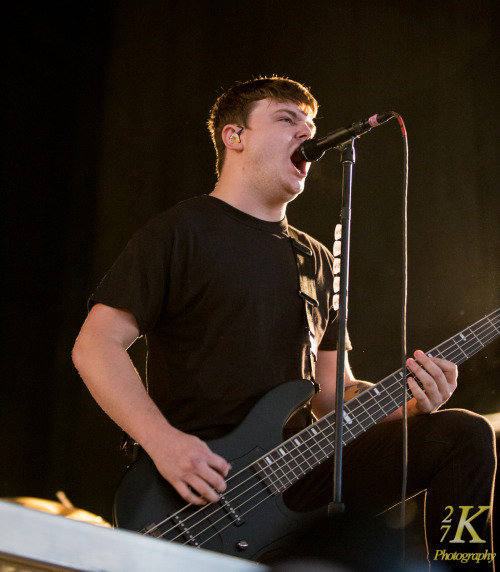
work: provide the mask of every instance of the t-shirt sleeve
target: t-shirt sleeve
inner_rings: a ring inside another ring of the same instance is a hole
[[[89,301],[89,311],[95,303],[101,303],[115,308],[126,309],[133,314],[138,324],[141,336],[147,333],[154,325],[160,315],[166,293],[166,288],[170,256],[168,244],[147,229],[143,229],[135,234],[102,280]]]
[[[337,350],[338,332],[338,323],[337,314],[332,310],[333,317],[330,321],[326,329],[323,337],[319,345],[318,349],[321,351],[330,351]],[[346,349],[351,351],[352,347],[348,332],[346,332]]]

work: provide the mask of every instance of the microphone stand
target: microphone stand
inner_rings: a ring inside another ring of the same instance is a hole
[[[351,210],[352,180],[353,166],[355,162],[354,137],[349,142],[338,147],[341,153],[341,162],[343,166],[341,222],[340,288],[339,293],[337,362],[336,385],[335,420],[334,459],[333,484],[333,500],[328,506],[328,515],[331,517],[345,513],[345,507],[341,499],[342,474],[343,430],[344,408],[344,383],[345,361],[345,350],[347,326],[347,318],[349,270],[350,236]]]

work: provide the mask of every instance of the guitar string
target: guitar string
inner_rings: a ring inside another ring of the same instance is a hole
[[[247,504],[263,493],[266,493],[266,496],[254,505],[250,507],[247,511],[241,514],[241,517],[245,516],[249,512],[258,506],[266,500],[270,499],[273,495],[269,495],[267,489],[262,489],[258,491],[252,497],[248,498],[242,503],[239,505],[238,509],[240,510]],[[305,459],[305,461],[308,465],[308,471],[313,469],[316,465],[320,464],[325,460],[331,456],[332,450],[326,454],[324,459],[320,460],[318,458],[313,452],[309,459]],[[229,515],[223,515],[219,520],[210,523],[206,528],[201,530],[196,533],[197,535],[201,535],[209,529],[214,527]],[[201,546],[207,542],[216,535],[230,526],[234,523],[229,521],[223,528],[218,531],[213,535],[205,539],[200,545]],[[324,433],[321,439],[326,441],[331,450],[331,441]],[[290,466],[288,462],[285,458],[285,456],[289,456],[291,452],[287,453],[289,454],[278,459],[279,461],[284,460],[286,464]],[[251,487],[245,490],[242,494],[248,492],[260,483],[260,481]],[[325,454],[325,448],[320,445],[323,453]],[[277,471],[271,469],[275,476],[277,475]],[[285,489],[293,483],[292,481],[286,485]],[[211,515],[212,518],[217,511],[213,511]],[[310,460],[314,457],[315,459],[311,465]],[[282,481],[281,476],[276,480]],[[282,467],[278,467],[278,470],[282,470]],[[250,466],[246,468],[250,471]],[[332,429],[331,424],[330,425],[329,429]],[[256,477],[252,474],[252,478]],[[312,452],[309,449],[308,453]],[[304,457],[303,453],[300,454]],[[266,469],[270,468],[269,465]],[[177,538],[182,535],[181,533]],[[237,496],[234,500],[237,500]],[[186,545],[189,541],[185,543]]]
[[[210,539],[214,536],[210,537],[203,542],[205,543],[210,540]],[[455,347],[455,351],[456,349],[460,350],[460,347],[456,348]],[[226,525],[227,526],[225,527],[230,526],[231,522],[230,524]],[[281,480],[280,478],[277,480]],[[472,334],[474,335],[473,331]],[[202,533],[205,531],[200,532]],[[481,344],[480,344],[481,346],[483,345]],[[497,336],[492,336],[495,337]],[[266,497],[269,498],[271,497]],[[243,513],[246,514],[248,513]],[[256,496],[255,494],[254,496]],[[261,502],[263,502],[262,500]],[[258,504],[260,504],[259,502]],[[223,528],[222,530],[224,530]]]
[[[311,455],[309,459],[304,459],[306,463],[309,463],[309,469],[307,470],[310,470],[318,463],[314,462],[311,466],[310,461],[312,458],[317,456],[310,450],[309,449],[308,453],[312,452],[312,457]],[[284,458],[287,456],[290,456],[291,452],[287,452],[287,454],[286,455],[279,458],[278,457],[278,461],[283,461],[291,468],[288,461]],[[222,509],[223,510],[221,506],[220,509],[216,509],[215,511],[212,511],[212,514],[209,516],[213,517],[215,513]],[[251,500],[258,495],[254,495],[254,497],[250,497],[252,498],[246,500],[244,504],[248,503]],[[317,445],[322,449],[323,455],[324,453],[324,449],[318,441]],[[292,480],[290,483],[286,484],[285,488],[284,490],[294,482]],[[247,479],[247,481],[245,481],[239,484],[238,487],[241,486],[250,479]],[[271,473],[274,472],[275,477],[277,475],[276,471],[273,471],[271,469]],[[196,534],[202,534],[206,529],[199,532]],[[328,454],[325,458],[326,459],[321,460],[320,463],[327,459],[328,458]],[[284,468],[278,466],[278,470],[282,470]],[[278,481],[282,481],[281,477],[278,477]],[[223,515],[223,519],[224,518],[231,515]],[[262,470],[260,471],[254,471],[258,474],[260,472],[262,472]],[[233,502],[239,498],[237,497],[231,502]],[[459,348],[454,348],[455,351],[457,349],[460,350],[460,346]],[[264,468],[267,469],[269,469],[269,464],[268,466]],[[220,520],[213,524],[219,523],[222,518]],[[381,410],[385,413],[383,414],[387,414],[383,409]],[[351,428],[347,428],[349,432],[351,432],[350,429]],[[247,489],[247,490],[243,492],[247,492],[251,489]],[[357,435],[353,435],[354,438],[358,436]],[[228,526],[232,524],[232,522],[228,524]],[[322,439],[324,440],[325,439],[325,435]],[[307,441],[305,441],[304,444],[307,444]],[[185,533],[181,533],[180,536],[181,536]],[[278,462],[274,461],[275,464]],[[198,524],[200,523],[196,523],[195,526]],[[303,452],[301,454],[303,457]],[[269,475],[269,470],[268,472],[268,477]],[[241,508],[242,504],[239,508]],[[190,518],[188,517],[189,518],[185,520],[187,520]],[[206,542],[207,540],[203,541]],[[470,342],[470,340],[467,341]],[[260,504],[260,503],[261,502],[257,503]],[[204,508],[200,509],[203,510],[203,509]],[[386,388],[389,389],[391,388]],[[359,410],[359,405],[358,408]],[[362,429],[365,430],[367,429]],[[448,341],[450,341],[449,339]],[[453,341],[452,339],[451,341]],[[353,413],[352,411],[351,413]],[[282,445],[284,445],[283,443]],[[254,464],[256,464],[255,462]],[[252,478],[251,476],[250,478]],[[282,482],[281,484],[283,484]],[[256,486],[255,484],[254,486]],[[262,492],[264,492],[263,490]],[[211,526],[213,526],[212,524]],[[164,534],[166,534],[165,532]],[[390,398],[390,395],[389,396]],[[371,418],[371,415],[370,416]],[[293,469],[292,470],[293,472]]]
[[[226,526],[211,536],[205,539],[201,544],[201,546],[212,539],[215,536],[224,530],[228,527],[233,523],[227,523]],[[246,515],[248,512],[266,500],[273,497],[269,496],[267,496],[267,497],[263,499],[253,507],[252,506],[249,510],[242,514],[242,516]],[[493,340],[496,336],[497,335],[493,335],[487,343],[488,343]],[[207,527],[207,528],[199,533],[200,534],[201,534],[211,527]],[[480,341],[480,346],[484,347],[482,343]],[[456,348],[455,349],[456,352],[456,349],[460,350],[460,347]],[[474,335],[475,335],[473,331],[472,333]],[[216,524],[218,523],[214,523],[214,525]],[[471,341],[470,339],[469,342]],[[443,352],[438,352],[441,353]],[[253,495],[256,496],[258,495]]]
[[[228,522],[224,527],[219,530],[216,530],[216,532],[207,538],[203,540],[204,541],[199,545],[202,546],[208,542],[213,538],[222,532],[227,528],[233,524]],[[269,495],[260,501],[255,505],[241,515],[241,516],[245,516],[249,512],[258,506],[263,502],[268,499],[273,498]],[[199,534],[203,534],[207,530],[217,524],[223,519],[219,519],[219,521],[199,532]],[[496,335],[493,335],[490,341],[496,337]],[[456,349],[460,350],[460,348],[455,348],[454,350],[456,353]],[[251,497],[253,498],[248,500],[251,500],[255,497]],[[258,495],[253,495],[256,496]]]
[[[329,427],[322,430],[322,435],[321,440],[317,440],[314,435],[308,435],[308,438],[302,441],[301,446],[304,450],[299,453],[303,459],[302,463],[297,463],[299,470],[304,474],[331,456],[332,452],[325,454],[325,446],[320,443],[325,440],[327,446],[330,444],[327,429],[332,433],[333,428],[331,423],[328,420]],[[250,480],[254,478],[267,469],[269,476],[277,476],[277,471],[272,468],[273,467],[269,465],[263,469],[255,470],[248,478],[237,485],[230,493],[234,493],[240,487],[244,485]],[[182,524],[186,525],[186,522],[201,512],[203,512],[208,507],[202,507],[195,513],[190,515],[183,521],[177,523],[168,530],[163,533],[163,536],[177,528]],[[312,440],[322,450],[324,457],[319,459],[314,453],[308,442]],[[156,529],[168,520],[176,516],[191,505],[188,505],[175,514],[170,516],[161,523],[157,524]],[[228,481],[240,475],[244,470],[248,470],[259,462],[259,459],[251,465],[243,469],[238,473],[232,476]],[[290,467],[288,460],[284,457],[292,457],[293,450],[288,452],[285,456],[280,457],[278,460],[284,461]],[[237,501],[241,495],[250,491],[252,487],[242,490],[244,491],[232,499],[231,503]],[[225,509],[220,506],[208,516],[213,517],[219,511]],[[258,486],[262,482],[259,480],[252,486]],[[190,525],[190,529],[199,524],[199,522]],[[284,488],[288,488],[294,482],[292,481]],[[182,531],[178,536],[182,536],[186,533]],[[306,470],[300,466],[306,464]],[[282,447],[289,443],[287,442],[281,444]],[[223,518],[230,516],[224,513]],[[383,409],[384,416],[387,414]],[[151,529],[147,532],[150,532],[155,529]],[[309,428],[305,428],[306,433]],[[274,465],[278,464],[274,460]],[[203,518],[209,518],[204,515]],[[305,456],[309,453],[309,457]],[[279,471],[282,467],[278,467]],[[293,437],[296,438],[298,434]],[[267,454],[273,454],[271,452]],[[280,477],[278,480],[282,480]],[[261,492],[267,492],[265,490]]]
[[[314,455],[314,454],[315,453],[310,450],[306,451],[308,453],[312,452],[312,456],[308,459],[304,458],[305,463],[309,463],[309,469],[307,470],[312,470],[310,469],[314,468],[315,464],[313,462],[313,465],[310,465],[310,461]],[[286,460],[283,455],[282,457],[278,458],[278,461],[284,461],[290,468],[290,466],[287,460]],[[252,475],[253,476],[248,478],[247,481],[243,481],[243,482],[239,484],[237,488],[241,486],[247,482],[248,480],[254,476]],[[223,509],[221,506],[220,509],[217,509],[215,512],[214,510],[210,516],[213,516],[217,511]],[[323,449],[323,453],[324,453],[324,449],[318,441],[317,445],[319,445],[319,447]],[[443,343],[445,344],[449,341],[451,341],[455,343],[453,339],[450,339]],[[289,451],[291,452],[286,452],[288,453],[284,456],[290,456],[290,454],[294,451]],[[294,482],[292,480],[285,488],[284,490]],[[259,472],[262,472],[262,468],[260,471],[255,471],[255,472],[258,476]],[[328,458],[328,454],[321,462],[320,463],[327,459]],[[307,440],[302,443],[307,446]],[[202,511],[203,511],[205,507],[203,507],[199,510]],[[231,502],[233,502],[239,498],[237,497]],[[186,520],[190,520],[188,519],[192,517],[187,517],[189,518],[182,522],[186,522]],[[303,456],[304,455],[304,451],[300,454]],[[267,469],[269,469],[269,464],[268,466],[264,468]],[[278,467],[279,470],[282,470],[282,467]],[[381,410],[385,413],[383,414],[387,414],[383,409]],[[351,428],[347,428],[349,432],[351,432],[350,429]],[[327,437],[323,436],[322,438],[323,440]],[[276,472],[276,471],[274,471],[274,475],[278,474]],[[282,480],[279,476],[278,479],[280,481]],[[355,411],[354,409],[353,411],[349,413],[354,413]],[[257,461],[252,465],[254,465],[259,461]],[[252,500],[248,498],[246,502],[248,502],[248,500]],[[285,443],[284,442],[281,446],[285,445]],[[249,489],[243,492],[248,492]],[[234,477],[238,476],[237,475],[237,474],[233,476]],[[272,454],[272,452],[271,452],[267,455]],[[354,435],[355,438],[358,435]],[[164,533],[164,534],[168,533],[168,531]],[[358,410],[360,407],[361,406],[358,406]],[[180,509],[182,510],[178,512],[180,512],[184,509]],[[176,528],[176,526],[175,526],[172,528]],[[276,464],[276,461],[273,462]],[[467,340],[468,342],[471,340]],[[453,348],[456,350],[457,348]],[[183,534],[185,533],[181,533],[181,535]],[[386,389],[391,389],[389,388],[388,388]],[[271,472],[273,472],[272,469]],[[192,515],[190,516],[195,516],[193,515]],[[459,349],[460,351],[460,348],[458,348]],[[313,438],[312,436],[311,439]],[[268,473],[269,475],[269,470]],[[228,481],[230,480],[229,478]],[[224,517],[226,516],[225,514]]]
[[[315,455],[314,456],[314,452],[309,458],[310,459],[305,458],[304,453],[311,453],[310,449],[300,454],[304,459],[304,463],[308,465],[307,470],[303,473],[307,472],[325,460],[328,456],[324,459],[318,462],[317,456],[315,461],[311,465],[311,461]],[[246,504],[252,500],[261,493],[266,493],[266,498],[272,498],[273,495],[269,495],[267,487],[260,490],[252,497],[248,498],[241,504],[237,508],[239,509]],[[256,477],[258,478],[259,474],[262,470],[256,470],[245,480],[238,484],[236,488],[230,491],[233,493],[240,487]],[[200,531],[197,531],[193,536],[202,534],[209,528],[217,524],[222,520],[229,517],[230,519],[230,514],[224,513],[219,520],[212,523],[206,528]],[[238,500],[241,496],[243,494],[250,492],[252,488],[262,484],[260,480],[258,480],[250,487],[244,490],[231,501],[231,504]],[[203,519],[206,520],[210,517],[213,518],[216,513],[224,510],[222,506],[220,506],[217,508],[208,515],[203,515]],[[180,523],[178,523],[163,533],[162,536],[166,535],[174,529],[177,528]],[[190,530],[196,526],[203,524],[202,520],[190,525]],[[239,474],[245,470],[250,471],[252,466],[256,464],[258,460],[251,465],[242,470]],[[185,534],[184,530],[176,537],[170,540],[174,541]],[[196,515],[191,515],[181,522],[184,524],[191,518]],[[198,514],[206,509],[206,507],[203,507],[197,511]],[[277,476],[277,472],[271,468],[271,473],[274,473],[274,476]],[[328,441],[327,437],[325,434],[321,439]],[[307,446],[307,441],[304,441],[303,444]],[[293,483],[293,481],[288,484],[286,488]],[[263,501],[261,501],[254,506],[257,506]],[[314,439],[314,436],[311,436],[310,439]],[[237,476],[238,475],[234,475],[233,478]],[[265,468],[270,468],[269,466]],[[277,480],[281,480],[280,478]]]
[[[273,469],[269,470],[271,466],[267,465],[263,469],[255,470],[254,474],[252,474],[246,481],[242,481],[234,490],[230,491],[233,492],[243,485],[251,479],[254,478],[255,475],[259,476],[260,473],[264,472],[266,469],[268,473],[268,477],[274,473],[274,477],[275,475],[276,477],[277,471]],[[308,472],[314,468],[318,463],[314,462],[313,462],[312,466],[310,463],[311,459],[316,456],[312,450],[310,449],[309,449],[304,452],[303,450],[300,454],[304,459],[304,463],[308,464],[309,465],[306,472]],[[293,450],[291,451],[287,451],[285,455],[283,455],[276,460],[273,461],[273,464],[277,465],[280,461],[283,462],[294,472],[295,469],[291,468],[289,462],[286,458],[286,457],[291,457],[291,460],[293,460],[293,455],[291,454],[296,452]],[[184,520],[174,526],[168,531],[165,532],[161,535],[163,536],[180,525],[186,522],[191,518],[195,516],[198,513],[206,509],[206,507],[201,507],[196,513],[191,515]],[[281,448],[293,439],[293,438],[283,443],[278,447],[274,450],[263,456],[265,457],[270,455],[274,452],[281,447]],[[315,438],[314,437],[316,436],[311,436],[300,444],[302,445],[300,446],[305,446],[307,449],[308,445],[307,441],[308,441]],[[356,413],[358,409],[363,408],[363,404],[359,404],[356,408],[349,412],[352,414]],[[221,506],[219,508],[214,511],[213,510],[210,516],[211,517],[212,517],[218,512],[225,509]],[[323,446],[321,444],[319,440],[316,444],[321,449],[323,454],[325,454],[325,450]],[[175,515],[172,515],[166,519],[161,523],[160,523],[155,527],[156,529],[160,526],[165,522],[174,516]],[[392,399],[390,392],[392,389],[391,385],[386,388],[383,388],[389,393],[389,397]],[[321,430],[323,431],[323,435],[321,439],[321,440],[325,440],[326,439],[328,443],[328,441],[327,437],[325,433],[326,429],[325,430]],[[443,345],[451,341],[455,344],[458,344],[452,339],[454,338],[450,338],[450,339],[444,342],[440,345]],[[228,480],[228,484],[231,479],[233,479],[237,476],[242,472],[244,471],[240,471],[234,475],[229,479]],[[325,460],[331,456],[331,452],[330,454],[326,454],[326,456],[324,459],[320,460],[319,464],[320,464]],[[251,500],[258,495],[254,495],[254,497],[250,497],[252,498],[246,500],[239,508],[250,501]],[[188,505],[180,509],[177,514],[178,514],[187,508],[192,505]],[[312,453],[309,458],[304,458],[304,453]],[[234,503],[243,493],[240,494],[240,495],[234,498],[230,503]],[[218,522],[224,518],[230,517],[230,515],[228,514],[224,514],[222,518],[217,521]],[[286,485],[284,490],[290,486],[294,482],[293,480],[287,484]],[[474,344],[474,340],[468,340],[462,345],[468,344],[472,341]],[[461,350],[459,346],[457,348],[453,348],[454,352],[458,349],[460,354]],[[277,477],[279,482],[280,480],[282,487],[283,485],[281,477]],[[254,462],[251,466],[254,466],[260,461],[258,460]],[[242,492],[249,492],[253,487],[249,488]],[[345,428],[352,434],[352,432],[349,427]],[[352,435],[353,438],[356,438],[360,433],[356,434],[358,435]],[[278,466],[278,470],[282,470],[284,468],[282,467]],[[382,407],[382,411],[386,416],[387,414]],[[452,357],[452,355],[447,358],[453,361]],[[368,416],[372,417],[370,413],[367,410]],[[197,534],[201,534],[205,531],[204,530],[202,531],[197,533]],[[260,480],[259,482],[252,486],[257,486],[257,484],[260,484]],[[232,522],[227,525],[229,526],[234,523]],[[183,532],[178,536],[181,536],[185,533]],[[301,468],[299,462],[298,465],[299,469]],[[196,526],[200,523],[195,523],[194,526]],[[470,330],[474,327],[472,326],[468,329]],[[311,428],[309,427],[305,429],[307,430],[306,431]],[[150,532],[155,529],[151,529],[151,530],[147,532]],[[427,353],[432,353],[433,349],[431,351]],[[391,376],[390,375],[389,378],[385,378],[389,380]],[[475,335],[474,332],[470,332],[474,335]],[[257,504],[259,504],[264,501],[261,501]],[[329,423],[330,426],[329,429],[331,428],[331,424]],[[361,430],[365,432],[366,429]],[[260,492],[267,492],[264,490]],[[272,494],[271,496],[265,498],[271,498]],[[396,387],[398,387],[398,384],[396,384]],[[208,539],[204,541],[205,543]],[[482,345],[480,341],[480,345]],[[396,372],[396,374],[398,373],[400,372]],[[302,471],[305,469],[301,469]],[[209,517],[205,517],[203,518],[207,518]],[[466,331],[465,329],[464,332]],[[438,348],[440,347],[439,345]],[[373,401],[373,396],[372,399]],[[317,462],[317,457],[316,460]]]
[[[193,532],[189,530],[190,534],[195,538],[198,536],[203,535],[208,529],[212,529],[229,515],[223,515],[219,520],[209,523],[204,529]],[[234,523],[230,520],[223,528],[218,530],[215,534],[206,538],[201,542],[200,546],[202,546],[212,538]],[[265,490],[261,490],[251,497],[246,499],[238,508],[239,512],[247,504],[253,500],[261,493],[265,493]],[[247,511],[240,515],[240,518],[258,506],[267,499],[272,498],[268,493],[265,497],[251,507]],[[217,508],[211,515],[207,515],[205,519],[205,525],[209,516],[212,517],[217,513]],[[180,533],[177,538],[184,535],[184,533]],[[199,522],[194,525],[203,524],[203,522]],[[282,477],[277,477],[280,482]],[[189,540],[184,543],[189,545]],[[276,471],[273,472],[276,476]],[[251,489],[247,489],[247,492]]]

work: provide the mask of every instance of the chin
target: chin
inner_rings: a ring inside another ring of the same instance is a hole
[[[299,186],[301,187],[294,187],[286,189],[287,193],[287,202],[290,202],[294,200],[302,193],[304,189],[303,185]]]

